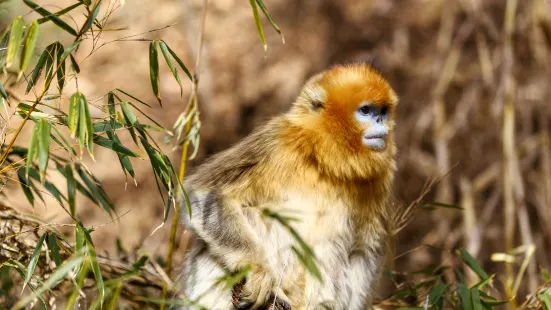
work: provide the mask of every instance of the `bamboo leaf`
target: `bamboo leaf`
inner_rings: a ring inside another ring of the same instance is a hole
[[[543,292],[540,296],[543,302],[545,309],[546,310],[551,310],[551,289],[547,289],[547,290]]]
[[[78,92],[76,92],[70,97],[70,101],[68,117],[68,125],[70,130],[71,138],[74,138],[78,129],[80,112],[80,102],[82,99],[82,93]]]
[[[39,124],[36,124],[33,131],[30,144],[28,148],[27,155],[26,165],[25,170],[25,177],[28,179],[30,169],[31,169],[35,156],[36,158],[36,153],[38,149],[39,138],[40,132],[40,128]]]
[[[180,86],[181,96],[183,95],[183,89],[181,80],[179,76],[176,68],[171,58],[167,45],[164,41],[159,41],[159,45],[164,58],[167,64],[175,79],[179,85]]]
[[[45,87],[49,88],[54,72],[54,64],[55,56],[56,52],[61,45],[59,42],[55,42],[55,43],[51,45],[47,48],[48,56],[46,60],[46,64],[45,69],[46,67],[45,76]]]
[[[460,300],[461,301],[462,309],[469,310],[473,310],[472,303],[471,295],[469,291],[469,290],[464,283],[461,283],[458,287],[457,289]]]
[[[37,243],[33,253],[30,258],[28,267],[27,268],[27,272],[25,277],[25,281],[23,287],[23,291],[25,287],[30,280],[32,276],[37,265],[41,250],[44,241],[48,233],[44,233],[39,239]]]
[[[71,215],[74,216],[76,215],[76,205],[75,200],[76,200],[75,196],[76,182],[72,168],[70,163],[68,163],[65,167],[65,176],[67,181],[68,201],[69,206]]]
[[[15,18],[10,27],[10,34],[7,49],[6,63],[6,67],[10,67],[14,60],[19,50],[23,35],[24,23],[22,19],[22,15]]]
[[[252,8],[255,22],[259,35],[263,44],[264,51],[266,52],[267,48],[266,38],[265,37],[262,24],[259,15],[257,5],[255,1],[256,0],[250,0],[250,4]]]
[[[57,268],[55,272],[51,274],[47,281],[45,281],[43,285],[31,294],[19,300],[16,305],[14,305],[12,309],[21,309],[23,308],[32,301],[37,298],[43,293],[58,284],[58,282],[68,275],[72,268],[78,265],[82,262],[83,258],[81,256],[77,256],[65,262],[61,267]]]
[[[57,267],[61,266],[61,259],[57,242],[57,238],[55,234],[53,233],[48,233],[48,246],[50,250],[51,256],[52,256]]]
[[[38,80],[44,67],[49,56],[49,47],[56,43],[53,43],[53,44],[49,46],[44,50],[39,59],[32,73],[27,86],[25,93],[28,94],[32,87],[36,85],[36,83]]]
[[[94,141],[95,143],[101,146],[112,150],[113,151],[117,152],[119,154],[134,157],[139,157],[139,155],[133,152],[120,143],[106,138],[102,136],[96,135],[95,134]]]
[[[283,35],[281,31],[273,19],[271,15],[268,11],[265,5],[262,0],[256,0],[256,2],[261,9],[268,20],[276,32],[281,36],[283,43],[285,43],[285,40]]]
[[[115,100],[113,92],[109,92],[108,95],[108,109],[110,121],[111,129],[114,131],[116,127],[117,122],[116,121],[116,117]]]
[[[31,188],[30,181],[26,178],[22,169],[19,169],[17,172],[19,181],[24,194],[31,205],[33,207],[34,207],[34,203],[35,201],[34,196],[32,193]]]
[[[126,95],[127,96],[128,96],[144,105],[145,105],[151,108],[152,107],[148,104],[137,98],[130,94],[126,92],[121,89],[117,88],[116,90]],[[121,102],[122,100],[119,99]],[[118,98],[118,96],[116,97]],[[114,96],[114,93],[113,94]]]
[[[74,29],[62,20],[59,17],[45,9],[33,2],[29,0],[23,0],[24,3],[31,8],[36,12],[45,18],[52,21],[55,24],[72,35],[77,36],[78,34]]]
[[[58,17],[63,15],[82,5],[82,3],[77,3],[54,13],[55,16]],[[48,18],[44,17],[37,20],[39,24],[41,24],[48,21],[50,19]]]
[[[59,61],[63,62],[70,54],[71,56],[72,51],[76,49],[82,41],[83,40],[78,40],[65,49],[62,53],[59,59]]]
[[[192,75],[188,69],[182,61],[176,54],[169,46],[165,44],[165,45],[169,52],[179,65],[186,74],[190,80],[191,81],[193,81]]]
[[[87,130],[86,112],[85,110],[87,103],[85,99],[82,98],[84,97],[81,93],[79,100],[79,124],[78,126],[79,130],[79,134],[78,139],[80,147],[80,152],[81,156],[86,145],[87,137],[86,138]]]
[[[28,65],[29,65],[35,50],[37,40],[39,31],[39,24],[35,19],[31,24],[30,28],[28,32],[26,40],[20,61],[20,71],[23,72],[27,69]]]
[[[105,289],[104,285],[103,280],[97,259],[95,248],[92,241],[90,234],[84,227],[82,227],[84,234],[86,242],[85,241],[88,254],[90,258],[90,265],[91,263],[93,273],[95,277],[97,286],[99,293],[101,302],[103,302],[105,294]],[[80,223],[78,225],[82,226]]]
[[[98,0],[92,9],[91,12],[82,28],[81,29],[79,35],[81,35],[91,28],[99,12],[102,1],[103,0]]]
[[[471,292],[471,298],[473,310],[482,310],[482,305],[480,297],[479,290],[477,289],[472,289]]]
[[[64,47],[60,45],[58,50],[57,53],[57,65],[59,68],[57,72],[56,73],[57,76],[59,93],[61,94],[62,93],[65,81],[65,61],[66,60],[62,59],[62,55],[64,52]]]
[[[43,183],[46,169],[48,164],[49,156],[49,149],[51,129],[51,125],[45,118],[40,119],[40,123],[38,147],[38,152],[39,168],[41,180]]]
[[[8,99],[8,95],[3,85],[2,84],[1,82],[0,84],[0,94],[4,99]]]
[[[78,64],[74,58],[72,54],[68,55],[70,56],[71,66],[73,71],[77,73],[80,73],[80,69]]]
[[[73,310],[78,297],[80,296],[80,290],[83,286],[85,280],[88,274],[89,270],[89,264],[85,263],[84,263],[77,276],[76,285],[72,292],[70,297],[69,298],[65,307],[65,310]]]
[[[463,248],[459,251],[459,256],[470,268],[472,270],[478,275],[481,280],[485,280],[489,277],[488,275],[470,254]]]
[[[159,65],[158,60],[157,41],[151,41],[149,48],[149,56],[150,78],[153,92],[162,107],[162,104],[160,94],[159,83],[160,85],[159,76]]]
[[[89,153],[92,158],[94,158],[94,153],[93,149],[94,143],[94,130],[88,104],[86,100],[83,95],[83,100],[81,100],[81,110],[84,110],[84,114],[86,126],[86,143],[88,150]]]

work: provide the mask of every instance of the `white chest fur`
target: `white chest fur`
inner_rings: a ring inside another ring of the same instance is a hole
[[[261,243],[269,245],[265,250],[269,264],[278,277],[282,277],[282,289],[294,290],[297,283],[303,281],[306,290],[304,294],[308,303],[304,309],[313,309],[324,303],[334,309],[362,309],[371,302],[372,291],[380,263],[382,243],[376,234],[359,232],[364,230],[358,228],[344,200],[336,196],[331,200],[314,195],[306,195],[296,192],[287,195],[280,204],[270,206],[271,210],[286,217],[296,218],[297,220],[287,221],[314,251],[318,267],[325,282],[322,283],[304,271],[304,267],[291,249],[292,245],[301,250],[296,240],[285,226],[273,219],[258,221],[259,213],[246,208],[245,214],[249,217],[257,217],[250,223],[255,223],[254,229]]]

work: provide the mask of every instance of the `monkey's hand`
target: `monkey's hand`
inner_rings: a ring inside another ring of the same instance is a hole
[[[264,266],[260,265],[253,265],[245,280],[235,286],[233,290],[233,304],[238,309],[286,310],[292,310],[287,298],[281,289],[276,287],[277,284],[275,278],[270,270]],[[271,306],[275,304],[275,308]],[[277,290],[277,297],[275,293]]]

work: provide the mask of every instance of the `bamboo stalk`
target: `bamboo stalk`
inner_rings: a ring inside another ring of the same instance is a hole
[[[199,75],[201,60],[202,49],[204,40],[205,24],[207,13],[208,0],[203,0],[203,10],[200,27],[200,33],[198,39],[198,47],[195,68],[195,74],[193,75],[192,90],[187,108],[188,113],[198,113],[196,107],[198,104],[198,89]],[[180,214],[181,206],[176,202],[174,215],[172,220],[169,244],[167,256],[166,274],[170,276],[172,267],[173,255]],[[184,181],[190,140],[184,141],[180,162],[179,178],[181,183]],[[194,118],[192,116],[187,122],[184,136],[188,135],[191,129]],[[165,301],[167,294],[167,285],[165,284],[162,289],[161,299]],[[167,304],[163,303],[160,308],[160,310],[165,310]],[[178,190],[177,198],[181,194],[179,188]]]

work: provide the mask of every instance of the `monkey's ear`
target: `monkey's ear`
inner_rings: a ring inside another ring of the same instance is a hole
[[[318,111],[321,109],[325,108],[326,94],[325,90],[314,81],[310,80],[306,86],[303,91],[304,96],[306,100],[305,100],[309,108],[313,111]]]
[[[325,108],[324,102],[321,101],[317,99],[312,99],[310,102],[310,106],[313,111],[319,111],[321,109]]]

